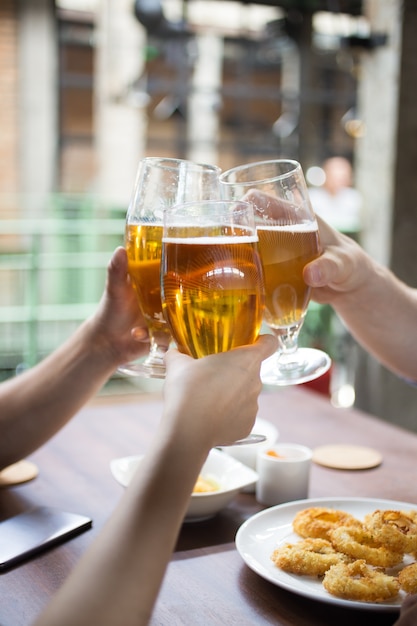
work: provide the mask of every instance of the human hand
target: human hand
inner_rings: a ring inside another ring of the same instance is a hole
[[[312,299],[320,303],[334,304],[337,299],[344,295],[353,293],[367,283],[367,268],[371,274],[373,272],[372,261],[360,246],[350,238],[335,230],[317,215],[316,217],[319,228],[321,244],[323,252],[319,257],[305,266],[303,276],[306,283],[313,288]],[[253,188],[246,193],[244,199],[253,203],[259,215],[266,215],[277,221],[286,223],[290,218],[294,205]]]
[[[108,265],[106,285],[98,309],[90,321],[98,338],[113,354],[116,364],[128,362],[148,353],[149,349],[149,340],[148,331],[139,307],[136,295],[130,281],[128,273],[128,264],[126,252],[123,247],[118,247],[114,252]]]
[[[165,357],[167,373],[163,391],[165,400],[164,419],[172,436],[186,436],[191,445],[199,445],[207,451],[217,445],[231,443],[248,435],[252,429],[258,407],[258,397],[262,387],[260,376],[261,362],[277,350],[277,339],[271,335],[262,335],[254,345],[240,347],[230,351],[198,359],[194,359],[181,353],[174,349],[169,350]]]
[[[317,216],[319,227],[321,244],[323,249],[322,255],[306,265],[304,269],[303,276],[306,283],[313,288],[312,299],[322,304],[326,303],[334,305],[338,299],[356,292],[367,283],[369,274],[372,274],[372,260],[354,240],[335,230],[323,220]]]

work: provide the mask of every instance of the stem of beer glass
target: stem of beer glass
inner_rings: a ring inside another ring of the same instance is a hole
[[[279,344],[278,357],[279,369],[289,371],[296,369],[298,369],[304,365],[304,361],[300,361],[298,354],[298,337],[301,325],[296,325],[287,329],[286,332],[277,334],[278,344]]]
[[[159,367],[165,369],[164,357],[170,345],[161,345],[157,343],[155,339],[152,336],[150,339],[150,348],[149,353],[145,361],[144,360],[144,365],[148,366]]]

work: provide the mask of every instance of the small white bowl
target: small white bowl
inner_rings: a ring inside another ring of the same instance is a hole
[[[253,444],[247,444],[223,447],[222,450],[242,463],[253,469],[256,469],[256,463],[258,452],[268,448],[274,445],[278,438],[279,434],[278,430],[272,423],[257,417],[251,433],[265,435],[266,439],[265,441]]]
[[[221,487],[214,492],[192,493],[184,522],[199,521],[211,518],[228,505],[237,494],[241,490],[249,485],[255,485],[258,477],[257,472],[221,451],[212,449],[209,454],[200,474],[204,478],[213,480]],[[127,488],[143,456],[131,456],[112,460],[110,464],[111,473],[117,482]]]

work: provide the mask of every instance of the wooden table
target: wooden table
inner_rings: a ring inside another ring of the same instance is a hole
[[[94,523],[91,530],[0,576],[0,626],[28,626],[39,612],[95,537],[119,500],[122,490],[110,474],[109,465],[112,458],[145,452],[158,422],[162,405],[160,396],[153,394],[120,399],[99,399],[84,408],[59,434],[30,458],[39,465],[40,473],[34,481],[12,488],[0,489],[0,518],[4,519],[37,504],[54,506],[92,516]],[[251,494],[240,494],[227,509],[211,520],[183,526],[174,555],[168,569],[152,620],[152,626],[264,625],[269,624],[303,626],[361,626],[372,622],[385,626],[394,622],[398,614],[346,609],[307,599],[282,589],[261,578],[247,567],[235,549],[234,538],[239,525],[262,508]],[[344,496],[371,497],[417,503],[417,484],[413,470],[417,457],[417,435],[355,410],[333,408],[327,399],[312,391],[300,387],[262,393],[259,403],[259,417],[273,422],[279,428],[281,441],[296,442],[313,447],[329,443],[350,443],[374,447],[383,454],[383,463],[378,468],[360,471],[332,470],[313,464],[309,497]]]

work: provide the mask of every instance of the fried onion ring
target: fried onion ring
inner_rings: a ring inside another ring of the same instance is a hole
[[[364,524],[374,536],[376,541],[383,543],[395,551],[402,551],[405,553],[412,553],[417,551],[417,521],[415,516],[415,512],[409,512],[390,510],[377,510],[365,516]]]
[[[296,515],[293,521],[293,530],[302,537],[309,538],[320,538],[329,540],[329,533],[335,528],[340,525],[347,526],[361,526],[361,523],[352,515],[344,511],[323,507],[312,507],[299,511]]]
[[[397,579],[369,566],[364,560],[357,560],[349,564],[340,563],[332,566],[325,574],[323,581],[324,588],[331,594],[344,599],[365,601],[370,602],[382,602],[396,597],[400,589],[400,585]]]
[[[412,563],[400,571],[398,575],[398,580],[401,587],[406,593],[411,594],[417,594],[417,563]]]
[[[330,542],[324,539],[316,538],[308,538],[293,544],[288,543],[276,549],[271,556],[272,561],[281,569],[288,572],[299,575],[303,575],[322,576],[333,565],[342,562],[347,562],[350,560],[347,556],[336,551]]]
[[[330,540],[336,549],[350,556],[355,559],[360,559],[365,560],[368,564],[380,567],[392,567],[402,562],[403,558],[403,552],[397,552],[388,548],[380,542],[375,540],[373,534],[368,531],[363,527],[351,527],[341,526],[332,530],[330,534]]]

